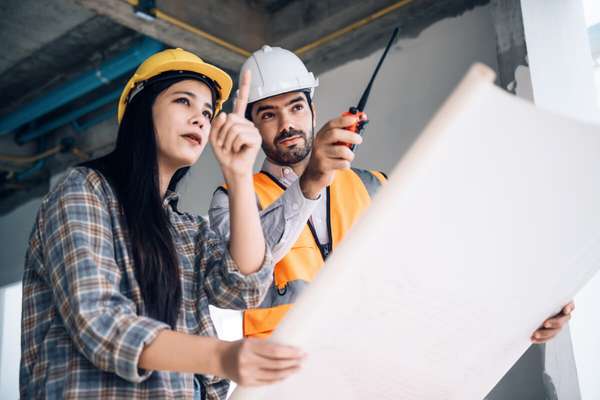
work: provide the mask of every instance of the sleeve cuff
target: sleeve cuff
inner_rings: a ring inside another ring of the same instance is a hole
[[[153,371],[151,370],[145,370],[138,367],[139,359],[144,348],[154,341],[160,331],[164,329],[169,329],[168,325],[162,322],[146,317],[138,317],[134,324],[132,323],[123,334],[115,349],[115,370],[116,374],[129,381],[135,383],[139,383],[149,378]]]
[[[247,281],[247,284],[256,287],[267,287],[271,285],[274,266],[274,262],[271,250],[266,244],[265,249],[265,254],[263,262],[259,270],[251,274],[242,277]]]
[[[257,289],[257,296],[252,296],[252,298],[247,301],[249,307],[257,307],[263,300],[273,282],[273,272],[275,264],[273,256],[269,246],[265,245],[265,256],[261,268],[256,272],[245,277],[250,282],[247,282]]]
[[[273,270],[275,265],[272,253],[269,246],[265,246],[265,255],[263,263],[258,271],[247,275],[242,274],[237,268],[231,258],[231,263],[227,263],[229,266],[229,276],[235,276],[245,302],[245,308],[250,308],[258,306],[262,301],[273,281]],[[231,257],[228,253],[226,257]]]
[[[310,199],[305,197],[300,187],[300,181],[298,178],[293,184],[288,187],[286,191],[288,194],[288,200],[285,205],[290,207],[285,214],[287,219],[294,218],[299,214],[310,215],[313,211],[321,199],[322,192],[317,199]]]

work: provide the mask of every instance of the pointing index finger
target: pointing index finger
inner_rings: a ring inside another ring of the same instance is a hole
[[[234,113],[243,117],[247,106],[251,80],[251,74],[250,70],[245,70],[241,78],[237,97],[235,101],[233,113]]]

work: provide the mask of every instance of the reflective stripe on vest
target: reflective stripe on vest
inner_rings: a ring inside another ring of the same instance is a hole
[[[274,282],[259,307],[244,311],[243,328],[245,337],[266,337],[272,332],[303,290],[314,278],[324,263],[324,255],[318,243],[314,230],[309,221],[289,252],[276,264],[274,271]],[[337,171],[333,182],[327,189],[327,226],[332,248],[336,248],[350,228],[369,205],[371,197],[386,179],[380,172],[351,169]],[[254,186],[261,209],[265,209],[282,195],[285,189],[275,178],[262,171],[254,176]]]

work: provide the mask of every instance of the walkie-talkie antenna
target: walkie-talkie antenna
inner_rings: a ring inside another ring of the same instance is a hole
[[[395,28],[391,37],[383,53],[365,90],[362,95],[358,104],[356,108],[359,111],[364,111],[370,92],[373,83],[384,60],[399,31],[399,28]]]
[[[345,129],[356,133],[362,136],[364,132],[364,128],[368,122],[364,111],[371,89],[373,83],[384,60],[385,59],[390,48],[397,36],[400,28],[395,28],[391,37],[374,71],[368,84],[361,97],[357,106],[351,106],[348,111],[343,113],[342,116],[348,116],[352,115],[359,118],[352,125],[345,127]],[[356,149],[357,145],[355,144],[346,144],[353,151]]]

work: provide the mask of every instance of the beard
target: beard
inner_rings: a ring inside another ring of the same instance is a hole
[[[309,136],[303,130],[289,129],[284,131],[283,131],[275,137],[272,144],[268,144],[263,142],[262,147],[267,157],[278,164],[286,166],[296,164],[305,159],[311,153],[314,136],[314,129]],[[296,144],[284,149],[280,149],[278,146],[279,143],[293,136],[298,136],[303,139],[301,143]]]

